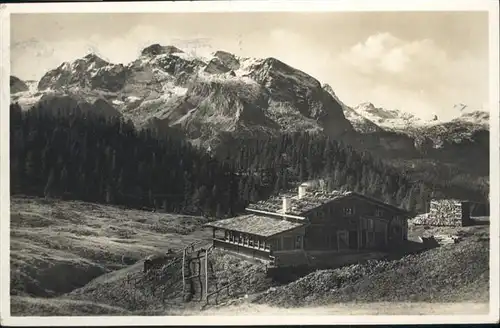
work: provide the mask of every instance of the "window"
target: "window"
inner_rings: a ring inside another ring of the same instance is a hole
[[[382,217],[384,215],[384,211],[381,209],[377,208],[375,211],[375,216],[378,217]]]
[[[369,230],[373,230],[374,226],[374,220],[372,219],[367,219],[367,229]]]
[[[345,207],[344,206],[343,211],[344,216],[350,216],[354,214],[354,208],[352,207]]]

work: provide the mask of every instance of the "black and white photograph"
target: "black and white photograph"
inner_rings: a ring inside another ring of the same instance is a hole
[[[1,321],[9,325],[119,325],[145,323],[294,324],[347,322],[351,323],[448,322],[498,322],[499,157],[498,1],[380,1],[288,1],[240,1],[1,4],[1,266]]]

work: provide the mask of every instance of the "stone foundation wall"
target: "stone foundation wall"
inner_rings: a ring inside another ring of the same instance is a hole
[[[462,205],[460,201],[454,200],[432,200],[430,206],[430,212],[419,216],[412,220],[413,224],[420,225],[445,226],[463,226],[462,213]]]

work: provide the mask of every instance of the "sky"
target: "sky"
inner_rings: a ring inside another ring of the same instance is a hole
[[[274,57],[313,76],[321,82],[330,84],[339,99],[350,106],[369,101],[376,106],[409,112],[427,120],[435,114],[442,120],[457,116],[457,110],[454,105],[460,103],[467,104],[472,109],[487,109],[484,104],[488,103],[488,12],[422,12],[416,12],[244,13],[186,13],[56,14],[11,14],[11,74],[25,80],[38,80],[49,70],[55,68],[65,61],[70,61],[92,52],[113,63],[127,63],[137,58],[142,48],[155,43],[174,45],[188,52],[205,54],[218,50],[225,50],[244,57]]]

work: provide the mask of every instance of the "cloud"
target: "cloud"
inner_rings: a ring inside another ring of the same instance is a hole
[[[421,83],[427,80],[436,78],[436,73],[439,74],[443,65],[447,66],[449,59],[446,53],[431,40],[427,39],[408,42],[395,37],[391,34],[387,33],[381,33],[369,37],[363,42],[357,44],[348,50],[340,54],[340,59],[351,70],[375,79],[382,77],[397,79],[404,84],[411,83]]]
[[[455,103],[462,102],[479,107],[487,98],[488,82],[487,77],[488,67],[487,62],[468,55],[467,51],[456,53],[448,53],[431,39],[411,40],[403,40],[389,33],[380,33],[370,36],[365,40],[341,52],[334,61],[337,75],[342,76],[344,84],[349,84],[350,88],[343,87],[338,79],[335,84],[345,91],[338,93],[341,98],[343,93],[350,101],[355,103],[365,101],[378,102],[378,105],[409,111],[421,117],[427,117],[434,112],[443,117],[449,117],[455,114],[450,111]],[[353,93],[353,86],[358,92]]]

